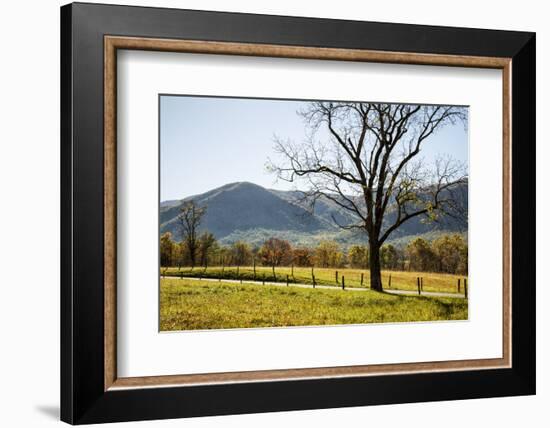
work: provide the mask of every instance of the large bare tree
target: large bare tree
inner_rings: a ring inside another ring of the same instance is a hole
[[[467,111],[462,107],[398,104],[366,103],[312,102],[301,112],[309,131],[305,141],[299,143],[275,137],[275,149],[280,160],[268,162],[268,167],[282,179],[290,182],[305,181],[307,189],[305,195],[313,203],[320,198],[326,198],[350,213],[358,221],[345,224],[338,224],[341,228],[362,230],[368,235],[371,288],[381,292],[380,248],[390,235],[404,223],[416,217],[422,216],[435,221],[444,213],[452,214],[457,205],[453,192],[459,184],[467,180],[466,167],[450,158],[439,159],[429,164],[419,156],[424,145],[437,130],[449,124],[455,124],[460,121],[466,124]]]
[[[186,201],[180,209],[180,212],[177,218],[177,222],[182,241],[186,244],[189,254],[191,265],[193,268],[196,264],[199,247],[199,240],[197,236],[198,229],[201,223],[202,219],[206,212],[206,206],[200,207],[192,200],[190,201]]]

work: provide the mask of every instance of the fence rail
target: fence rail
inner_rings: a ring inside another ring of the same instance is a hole
[[[287,286],[291,284],[310,284],[314,289],[317,285],[338,287],[344,290],[356,288],[370,288],[369,270],[319,268],[315,267],[303,268],[292,266],[288,267],[260,266],[223,266],[193,267],[162,267],[160,272],[165,277],[177,277],[212,278],[222,280],[254,281],[286,283]],[[468,278],[459,275],[424,272],[420,273],[403,271],[382,271],[382,282],[385,290],[394,290],[415,291],[420,295],[425,292],[438,292],[468,295]]]

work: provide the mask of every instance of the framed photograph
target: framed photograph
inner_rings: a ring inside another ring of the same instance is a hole
[[[61,153],[62,159],[61,420],[75,424],[535,394],[535,35],[531,33],[75,3],[61,8]]]

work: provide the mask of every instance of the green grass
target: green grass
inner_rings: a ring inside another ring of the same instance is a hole
[[[271,267],[257,266],[255,276],[253,266],[239,267],[237,274],[237,267],[217,267],[199,267],[192,269],[188,267],[176,268],[161,268],[161,274],[169,276],[176,276],[230,279],[255,280],[260,281],[264,279],[270,282],[285,282],[289,275],[289,282],[294,283],[312,284],[311,268],[294,267],[293,275],[290,267],[275,267],[275,278]],[[417,290],[417,277],[423,277],[424,291],[457,293],[457,280],[461,278],[461,293],[464,292],[463,282],[465,276],[438,273],[391,271],[383,271],[382,278],[384,288],[403,290]],[[340,286],[344,275],[346,287],[361,287],[361,274],[363,274],[363,287],[370,288],[370,282],[369,271],[357,269],[314,268],[315,282],[320,285]],[[338,271],[338,285],[336,281],[335,272]],[[389,287],[389,278],[391,274],[391,287]]]
[[[467,300],[460,298],[440,298],[416,296],[400,296],[370,291],[336,290],[247,284],[179,279],[161,279],[160,327],[161,331],[184,330],[326,325],[449,320],[464,320],[468,318]]]

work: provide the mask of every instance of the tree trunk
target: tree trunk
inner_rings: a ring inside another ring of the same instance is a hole
[[[382,291],[383,287],[382,286],[381,274],[380,261],[380,244],[376,242],[370,242],[369,260],[370,274],[371,285],[371,289],[377,291]]]

